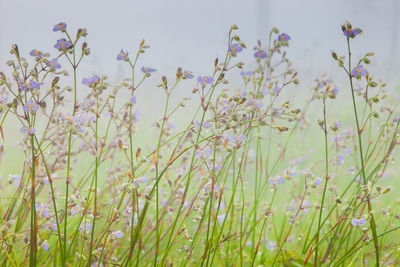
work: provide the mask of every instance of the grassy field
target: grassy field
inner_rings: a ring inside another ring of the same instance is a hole
[[[122,49],[116,56],[133,74],[117,84],[109,84],[106,75],[98,75],[78,80],[79,66],[90,54],[86,41],[87,31],[82,28],[73,34],[62,21],[52,29],[58,37],[55,55],[34,49],[27,55],[21,55],[17,44],[11,50],[10,71],[0,73],[0,230],[0,266],[364,266],[396,266],[400,264],[399,201],[396,193],[399,187],[398,170],[399,119],[394,88],[386,90],[384,82],[374,79],[367,69],[374,56],[369,50],[361,59],[351,57],[351,42],[363,32],[349,23],[343,24],[343,42],[348,49],[345,55],[339,55],[332,51],[332,61],[344,75],[341,81],[332,81],[327,74],[315,80],[315,86],[305,91],[290,60],[290,36],[273,27],[265,42],[254,47],[254,58],[241,58],[242,49],[251,49],[237,35],[240,31],[235,24],[230,28],[225,57],[216,59],[208,75],[199,75],[178,67],[175,78],[162,76],[161,81],[153,80],[155,69],[141,65],[140,61],[149,48],[143,39],[134,54]],[[141,112],[137,107],[147,101],[139,92],[147,87],[158,87],[161,107],[148,106]],[[176,93],[179,87],[192,91],[191,98],[181,98]]]

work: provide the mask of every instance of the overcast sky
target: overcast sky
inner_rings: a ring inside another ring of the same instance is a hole
[[[60,1],[48,0],[0,0],[0,69],[4,69],[10,47],[14,43],[18,44],[22,53],[29,53],[32,48],[55,53],[54,44],[61,34],[52,32],[52,26],[61,21],[67,22],[69,30],[76,30],[80,27],[86,27],[89,34],[87,40],[93,52],[79,70],[82,77],[98,73],[107,73],[113,81],[129,76],[129,71],[123,63],[116,61],[116,56],[122,47],[133,54],[142,38],[152,47],[142,59],[141,64],[156,68],[159,74],[173,75],[178,66],[191,70],[197,75],[209,75],[215,57],[224,55],[229,27],[234,23],[240,27],[238,33],[249,49],[243,54],[241,61],[251,61],[252,49],[258,38],[265,42],[270,28],[275,26],[292,37],[288,54],[299,71],[300,77],[311,81],[322,73],[331,72],[333,76],[340,72],[330,57],[330,50],[345,52],[345,40],[339,26],[347,20],[364,30],[364,34],[354,42],[355,56],[370,51],[376,51],[376,59],[370,67],[376,76],[391,82],[399,81],[400,52],[398,47],[400,24],[398,17],[400,5],[397,0],[341,0],[333,1],[311,0],[203,0],[199,1],[183,0],[140,1],[134,0]]]

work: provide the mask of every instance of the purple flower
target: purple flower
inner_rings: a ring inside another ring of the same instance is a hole
[[[348,37],[353,38],[361,33],[361,30],[357,28],[355,29],[349,28],[351,29],[347,29],[344,31],[344,35]]]
[[[76,206],[72,207],[71,212],[71,216],[76,215],[74,214],[79,214],[79,213],[81,209],[79,206],[75,205]]]
[[[28,83],[26,83],[22,84],[21,89],[24,91],[35,89],[40,89],[40,83],[37,82],[32,80]]]
[[[94,77],[87,78],[83,78],[82,83],[90,87],[92,87],[97,84],[100,81],[100,77],[97,75],[92,76]]]
[[[280,93],[281,89],[280,87],[276,86],[273,88],[273,92],[276,94]]]
[[[57,69],[61,68],[61,66],[57,61],[57,59],[52,59],[51,61],[47,63],[47,66],[51,68],[50,69],[54,70]]]
[[[208,183],[204,186],[204,190],[208,193],[212,191],[212,183],[210,183],[212,182]],[[220,188],[219,187],[217,184],[214,184],[214,191],[215,193],[219,193]]]
[[[113,233],[116,238],[121,239],[124,235],[124,233],[120,230],[117,231]]]
[[[89,232],[92,228],[92,224],[91,224],[87,222],[82,222],[79,228],[79,231],[84,232]]]
[[[45,217],[49,217],[49,209],[46,205],[38,203],[37,203],[35,207],[36,208],[36,212],[37,210],[41,215]]]
[[[220,224],[222,224],[226,216],[225,214],[221,214],[217,216],[217,218]]]
[[[66,23],[62,22],[59,23],[53,27],[53,31],[60,31],[65,32],[67,26]]]
[[[284,33],[280,34],[278,37],[278,41],[289,41],[291,39],[290,36]]]
[[[352,76],[354,77],[354,76],[358,78],[358,79],[362,77],[362,76],[366,76],[367,74],[367,70],[362,67],[364,66],[360,65],[358,67],[353,69],[351,73]]]
[[[262,95],[265,96],[269,94],[269,90],[267,89],[263,89],[261,92]]]
[[[323,178],[317,177],[314,181],[315,185],[317,185],[321,184],[323,180],[321,179]]]
[[[248,106],[253,107],[257,109],[262,107],[264,105],[257,99],[252,98],[252,100],[251,98],[248,102]]]
[[[297,176],[297,172],[296,169],[293,168],[291,169],[286,170],[286,174],[291,177],[293,177]]]
[[[193,77],[193,76],[192,72],[188,71],[184,71],[183,74],[184,74],[183,78],[188,79],[192,79]]]
[[[58,230],[57,229],[57,225],[54,223],[52,223],[48,225],[48,229],[54,231]]]
[[[39,107],[32,99],[30,100],[29,100],[27,104],[25,104],[23,108],[25,110],[23,111],[35,113]]]
[[[351,221],[351,224],[356,227],[363,225],[367,224],[366,223],[366,220],[363,218],[357,219],[353,218]]]
[[[46,239],[44,242],[43,240],[42,246],[43,250],[48,251],[49,249],[48,241]]]
[[[276,249],[278,247],[276,243],[272,241],[269,241],[267,245],[266,244],[267,249],[272,251]]]
[[[13,184],[13,186],[18,186],[20,183],[21,177],[20,175],[16,175],[15,173],[15,175],[9,174],[8,183]]]
[[[338,129],[341,127],[341,123],[342,122],[338,121],[334,123],[334,127]]]
[[[198,159],[199,158],[205,157],[211,155],[212,151],[210,148],[201,148],[197,150],[196,150],[195,155]]]
[[[117,56],[117,60],[121,60],[128,61],[128,53],[124,51],[121,49],[119,54]]]
[[[150,67],[142,67],[141,70],[143,73],[148,74],[155,72],[156,72],[156,69],[148,68]]]
[[[344,155],[338,155],[337,158],[337,164],[340,165],[344,164],[345,160],[345,159]]]
[[[197,80],[200,84],[204,85],[209,84],[211,84],[213,81],[212,77],[208,76],[199,76]]]
[[[64,50],[72,47],[74,45],[71,42],[66,40],[67,39],[61,38],[63,39],[59,39],[54,47],[59,50]]]
[[[246,140],[246,136],[244,135],[234,135],[230,138],[231,140],[231,142],[233,142],[237,144],[240,144]]]
[[[330,92],[330,97],[332,98],[336,98],[337,95],[339,91],[339,89],[340,88],[336,87]]]
[[[249,76],[253,75],[253,71],[246,71],[248,72],[241,71],[240,74],[242,76]]]
[[[262,50],[257,50],[259,51],[255,52],[254,57],[258,59],[265,59],[266,57],[266,53]]]
[[[89,101],[87,98],[85,98],[80,106],[82,108],[88,108],[94,105],[94,103]]]
[[[271,177],[269,180],[270,185],[271,184],[275,184],[275,185],[284,183],[284,181],[283,177],[279,176],[273,176],[275,177]]]
[[[32,80],[31,82],[30,80],[29,87],[31,89],[40,89],[40,83],[37,82]]]
[[[145,183],[149,180],[148,179],[147,177],[142,177],[144,176],[134,179],[134,182],[133,182],[136,187],[139,187],[141,183],[142,184]]]
[[[40,51],[33,49],[29,54],[29,55],[37,57],[36,58],[36,60],[39,60],[43,55],[44,54]]]
[[[33,134],[35,133],[35,129],[32,127],[24,127],[22,128],[21,129],[21,133],[26,134],[34,135]]]
[[[136,104],[136,97],[134,96],[132,96],[130,100],[130,101],[132,104]]]
[[[234,55],[235,55],[243,50],[243,47],[236,43],[236,44],[231,45],[229,48],[229,52],[231,52],[233,56]]]
[[[211,127],[211,123],[210,123],[206,121],[203,122],[203,127],[206,128],[207,128]],[[200,122],[199,121],[195,121],[195,126],[198,128],[200,128]]]

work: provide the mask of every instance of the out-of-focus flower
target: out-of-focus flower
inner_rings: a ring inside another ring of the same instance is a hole
[[[354,29],[350,28],[351,29],[347,29],[344,31],[344,35],[347,37],[353,38],[361,33],[361,30],[357,28]]]
[[[120,230],[116,231],[112,234],[117,238],[120,239],[124,236],[124,233]]]
[[[82,108],[88,108],[94,105],[94,103],[90,101],[86,98],[85,98],[80,106]]]
[[[71,42],[66,40],[66,39],[63,38],[58,40],[54,47],[59,50],[64,50],[72,47],[74,45]]]
[[[128,59],[128,53],[124,51],[121,49],[119,54],[117,56],[117,60],[119,60],[128,61],[129,57]]]
[[[352,70],[351,75],[354,76],[359,79],[363,76],[366,76],[367,74],[367,70],[362,67],[364,66],[360,65],[358,66]]]
[[[13,184],[14,186],[18,186],[20,183],[21,177],[20,175],[16,175],[15,173],[15,175],[9,174],[8,182],[9,184]]]
[[[211,123],[206,121],[204,121],[202,127],[205,128],[209,128],[211,125]],[[195,124],[196,128],[200,128],[200,123],[199,121],[195,121]]]
[[[212,151],[210,148],[206,148],[202,147],[204,148],[200,148],[196,150],[195,155],[198,158],[203,158],[207,156],[211,155]]]
[[[81,209],[78,205],[76,205],[72,207],[70,211],[71,212],[71,216],[75,215],[76,214],[80,214],[78,213],[82,210]]]
[[[36,211],[38,211],[40,215],[44,216],[45,217],[49,217],[49,209],[46,205],[39,203],[37,203],[35,207],[36,209]]]
[[[280,184],[284,183],[284,178],[280,176],[273,176],[275,177],[271,177],[269,180],[269,183],[272,184]]]
[[[57,24],[53,27],[53,31],[56,31],[54,32],[59,31],[64,32],[66,31],[66,27],[67,27],[66,23],[62,22],[61,22]]]
[[[29,55],[34,56],[36,60],[40,60],[38,59],[42,58],[43,54],[42,52],[34,49],[29,53]]]
[[[245,72],[246,71],[241,71],[240,74],[242,76],[249,76],[253,75],[253,71],[249,71]]]
[[[338,131],[338,130],[341,126],[341,122],[340,121],[336,121],[331,128],[333,131]]]
[[[23,108],[25,110],[23,111],[35,113],[39,107],[32,99],[28,101],[29,102],[25,104]]]
[[[92,228],[92,224],[91,224],[88,222],[82,222],[79,228],[79,231],[84,232],[90,232],[90,231]]]
[[[212,190],[212,183],[210,182],[208,183],[204,186],[204,190],[208,193],[210,193]],[[218,194],[220,190],[219,186],[216,184],[214,184],[214,193]]]
[[[186,79],[192,79],[193,77],[193,76],[192,72],[188,71],[184,71],[183,74],[183,78]]]
[[[317,179],[316,177],[314,181],[315,185],[318,185],[322,183],[323,179],[319,177],[317,177]]]
[[[288,177],[295,177],[297,176],[297,172],[295,168],[291,168],[291,169],[286,170],[286,173]]]
[[[150,77],[151,75],[151,73],[156,72],[156,69],[154,69],[147,67],[143,67],[142,66],[141,71],[146,74],[145,75],[146,77]]]
[[[277,86],[276,85],[273,89],[273,93],[275,94],[279,94],[281,90],[281,88]]]
[[[24,127],[22,128],[21,129],[21,133],[26,134],[34,135],[33,134],[35,133],[35,129],[32,127]]]
[[[255,52],[254,57],[257,59],[264,59],[266,58],[266,54],[265,51],[261,50],[259,50]]]
[[[137,187],[139,187],[139,185],[144,183],[148,181],[148,178],[146,177],[142,177],[144,176],[136,178],[135,178],[133,183],[135,183],[133,184]]]
[[[96,85],[100,82],[100,77],[97,75],[92,76],[94,77],[87,78],[83,78],[82,83],[90,87],[92,87]]]
[[[243,47],[239,44],[236,43],[236,44],[231,45],[229,48],[229,52],[234,56],[235,56],[243,50]]]
[[[209,84],[211,84],[213,81],[212,77],[208,76],[199,76],[197,80],[200,84],[204,85]]]
[[[53,59],[47,63],[47,66],[51,68],[53,70],[61,68],[61,66],[57,61],[57,59]]]
[[[356,227],[358,227],[366,224],[366,220],[363,218],[358,219],[354,218],[351,220],[351,224]]]
[[[49,251],[49,248],[48,241],[46,240],[42,242],[42,246],[43,250],[48,251]]]
[[[283,33],[278,36],[278,41],[289,41],[291,39],[290,36],[285,33]]]
[[[270,240],[267,244],[267,240],[265,241],[267,249],[272,251],[276,249],[277,248],[277,244],[275,242],[271,241]]]
[[[40,89],[40,83],[37,82],[32,80],[28,83],[26,83],[22,84],[21,89],[24,91],[36,89]]]

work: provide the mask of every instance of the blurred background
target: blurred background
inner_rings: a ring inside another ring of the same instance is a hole
[[[55,54],[54,44],[61,34],[52,32],[52,27],[59,22],[66,22],[70,31],[83,27],[88,29],[87,41],[92,52],[91,56],[86,59],[79,72],[83,77],[95,74],[107,73],[112,81],[119,81],[125,77],[129,77],[129,70],[125,64],[116,61],[116,56],[122,47],[133,55],[143,37],[151,48],[141,60],[142,65],[153,67],[158,70],[158,75],[174,75],[176,68],[181,66],[194,72],[195,76],[210,74],[215,57],[223,57],[227,47],[227,36],[230,25],[235,24],[239,26],[238,34],[247,45],[248,49],[241,57],[241,61],[248,62],[252,60],[253,48],[259,38],[265,44],[270,29],[275,26],[282,32],[288,33],[292,37],[288,54],[299,74],[302,83],[307,89],[314,79],[323,73],[328,73],[334,78],[343,76],[331,58],[330,53],[333,49],[339,53],[345,52],[345,40],[339,26],[348,20],[355,26],[364,29],[364,34],[353,42],[355,57],[371,50],[376,53],[375,59],[369,69],[376,77],[387,81],[391,85],[396,87],[399,82],[400,52],[398,47],[400,26],[400,5],[398,0],[343,0],[331,1],[309,0],[253,0],[249,1],[235,0],[210,0],[194,1],[190,0],[148,1],[127,0],[111,1],[107,0],[87,1],[70,0],[65,2],[46,0],[27,1],[19,0],[0,0],[0,69],[4,71],[6,67],[5,63],[10,57],[9,52],[11,44],[18,44],[22,52],[26,54],[34,48]]]

